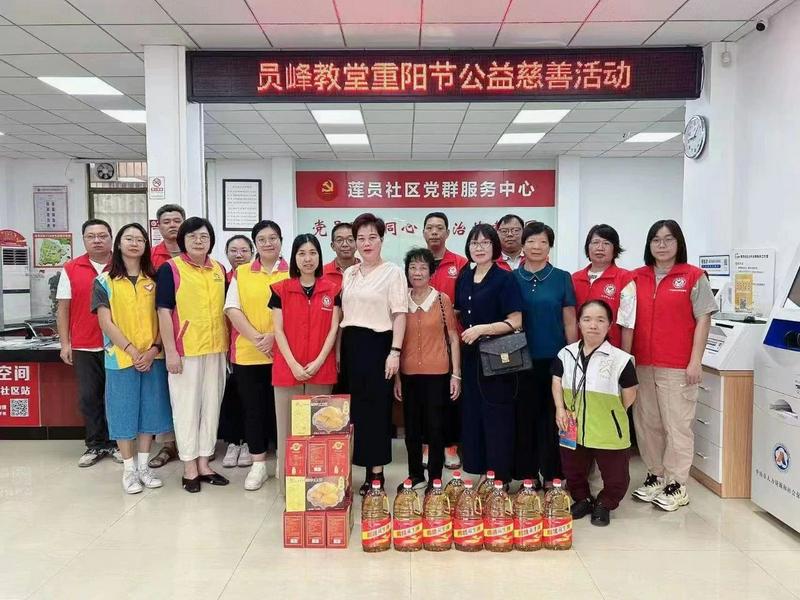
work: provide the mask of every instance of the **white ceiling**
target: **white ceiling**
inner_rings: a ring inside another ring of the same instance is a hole
[[[737,40],[753,31],[755,20],[773,15],[795,0],[458,0],[302,0],[298,3],[280,0],[0,0],[0,132],[0,156],[15,158],[142,158],[146,151],[145,126],[123,124],[103,114],[100,109],[140,109],[145,106],[142,45],[163,43],[203,49],[338,48],[450,48],[677,45]],[[615,102],[565,105],[574,110],[534,147],[494,147],[494,143],[504,131],[536,131],[509,125],[521,103],[362,105],[371,145],[367,156],[426,158],[552,156],[565,153],[614,156],[635,154],[658,155],[680,151],[676,140],[654,147],[619,145],[622,133],[675,127],[683,118],[676,103]],[[206,139],[209,156],[247,158],[287,155],[304,158],[362,156],[351,149],[332,151],[304,104],[264,105],[207,105]],[[126,95],[120,96],[71,97],[35,79],[39,76],[86,76],[97,75]]]

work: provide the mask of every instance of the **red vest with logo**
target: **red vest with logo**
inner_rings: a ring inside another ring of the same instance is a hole
[[[456,282],[460,271],[468,262],[466,258],[450,251],[446,250],[438,267],[432,276],[430,281],[430,285],[440,292],[444,293],[454,302]]]
[[[103,337],[96,314],[90,311],[93,286],[97,273],[87,254],[66,262],[64,268],[70,282],[71,296],[69,319],[70,338],[72,348],[77,350],[103,348]]]
[[[307,297],[298,278],[291,278],[272,285],[272,292],[280,297],[283,329],[293,356],[298,363],[305,365],[316,359],[319,354],[330,331],[335,307],[335,297],[338,292],[337,286],[329,279],[323,277],[317,278],[311,297]],[[302,382],[297,382],[276,343],[273,352],[272,384],[276,386],[287,387],[303,384],[318,384],[323,385],[336,383],[337,375],[334,348],[328,355],[323,365],[313,378]]]
[[[612,308],[614,323],[609,330],[608,337],[609,342],[617,348],[621,348],[621,328],[616,322],[621,296],[621,292],[633,279],[632,272],[618,267],[612,263],[592,284],[589,280],[588,273],[591,265],[572,274],[572,278],[577,302],[577,311],[587,301],[596,299],[605,301]]]
[[[685,369],[688,365],[691,356],[696,320],[693,313],[691,298],[691,291],[696,283],[705,274],[702,270],[689,264],[681,263],[674,266],[657,286],[654,269],[650,266],[643,266],[633,272],[637,288],[637,311],[632,350],[637,366],[649,366],[666,368]]]

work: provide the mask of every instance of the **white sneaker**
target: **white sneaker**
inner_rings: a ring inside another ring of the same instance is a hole
[[[226,453],[223,459],[222,463],[223,467],[228,468],[236,467],[239,458],[240,452],[240,448],[237,444],[230,443],[227,447]]]
[[[455,446],[445,448],[445,467],[450,470],[460,469],[461,465],[461,461]]]
[[[122,485],[125,492],[129,494],[136,494],[143,491],[143,487],[141,482],[139,479],[137,471],[133,470],[123,470],[122,481]]]
[[[252,456],[250,453],[249,448],[247,443],[243,443],[240,448],[240,450],[237,463],[239,467],[249,467],[254,464],[253,461]]]
[[[666,485],[663,490],[653,501],[654,505],[668,512],[672,512],[681,507],[689,504],[689,500],[686,486],[678,483],[673,480]]]
[[[163,483],[149,467],[147,465],[138,468],[138,476],[141,483],[148,489],[154,489],[162,487]]]
[[[110,448],[106,450],[106,454],[111,457],[113,461],[119,464],[123,464],[123,458],[120,451],[118,447],[113,447],[115,448]]]
[[[663,478],[648,472],[645,480],[642,485],[632,492],[632,498],[645,502],[651,502],[663,491],[665,484]]]
[[[78,462],[78,466],[83,468],[92,466],[100,460],[106,456],[106,452],[102,450],[94,448],[87,448],[84,453],[80,457]]]
[[[249,491],[254,491],[260,489],[268,477],[267,471],[266,462],[262,461],[260,462],[254,462],[251,467],[244,484],[245,489]]]

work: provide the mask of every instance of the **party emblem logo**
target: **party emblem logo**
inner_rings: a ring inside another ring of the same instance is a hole
[[[337,192],[335,182],[331,179],[326,179],[321,181],[319,187],[319,196],[324,200],[330,201],[336,198]]]
[[[454,277],[457,275],[458,271],[455,265],[451,265],[448,270],[448,274],[450,277]]]
[[[330,296],[326,295],[324,295],[322,299],[322,303],[325,308],[329,308],[331,307],[333,302]]]
[[[613,284],[609,284],[604,287],[604,294],[608,297],[612,297],[615,295],[616,291],[616,286]]]
[[[673,287],[676,289],[681,289],[685,288],[686,284],[687,283],[685,278],[683,277],[676,277],[673,281]]]

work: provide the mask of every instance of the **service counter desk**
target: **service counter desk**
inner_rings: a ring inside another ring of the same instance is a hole
[[[83,437],[83,420],[79,410],[76,378],[72,367],[63,363],[59,355],[58,341],[35,339],[12,338],[0,338],[0,439],[79,439]]]
[[[764,330],[764,321],[748,323],[714,318],[703,359],[703,380],[700,386],[694,425],[694,454],[691,475],[722,498],[749,498],[751,489],[751,461],[753,408],[753,373],[754,355]]]

